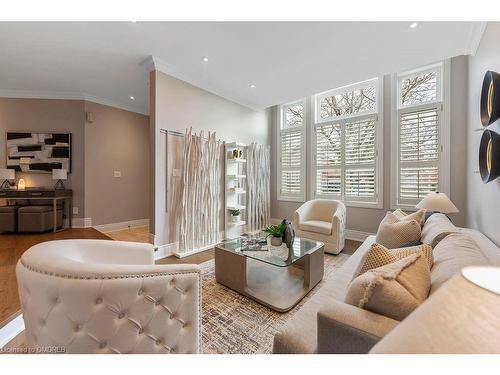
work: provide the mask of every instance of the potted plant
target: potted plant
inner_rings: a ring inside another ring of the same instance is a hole
[[[264,232],[268,233],[270,238],[271,244],[273,246],[281,246],[282,242],[282,237],[284,232],[286,228],[286,224],[282,223],[278,225],[271,225],[265,228]]]
[[[236,223],[240,221],[240,210],[238,209],[230,209],[231,221],[231,222]]]

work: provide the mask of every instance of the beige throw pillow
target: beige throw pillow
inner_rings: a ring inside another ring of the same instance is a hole
[[[363,260],[363,264],[359,272],[355,277],[360,275],[372,269],[378,268],[407,257],[410,255],[417,253],[422,252],[431,270],[433,264],[432,246],[425,244],[416,246],[393,249],[389,249],[382,245],[377,243],[374,243],[366,254]]]
[[[387,213],[387,214],[380,224],[376,236],[376,242],[388,248],[397,248],[406,243],[412,241],[419,241],[421,237],[421,227],[417,220],[400,220],[392,213]]]
[[[430,271],[424,255],[420,252],[384,266],[369,271],[359,276],[353,280],[349,286],[345,299],[346,303],[401,321],[415,309],[427,298],[430,288]]]
[[[421,227],[424,225],[426,209],[420,209],[417,211],[413,213],[409,214],[406,213],[400,209],[396,209],[393,213],[399,220],[407,220],[405,221],[415,220],[419,223]]]

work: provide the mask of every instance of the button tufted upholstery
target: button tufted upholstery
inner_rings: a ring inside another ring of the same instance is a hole
[[[293,223],[295,230],[297,236],[320,241],[325,244],[325,252],[334,254],[338,254],[343,250],[345,241],[346,208],[342,202],[336,200],[320,199],[315,199],[306,202],[295,211]]]
[[[17,265],[16,271],[20,297],[26,329],[26,335],[28,347],[53,346],[63,346],[68,353],[199,353],[201,349],[201,279],[199,267],[195,265],[154,265],[152,245],[127,242],[95,240],[63,240],[45,242],[34,246],[24,253]]]

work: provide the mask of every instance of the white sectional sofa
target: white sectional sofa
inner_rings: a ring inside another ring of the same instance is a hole
[[[366,353],[391,330],[397,326],[400,322],[382,315],[347,304],[343,302],[349,285],[365,255],[375,241],[375,236],[369,236],[360,247],[335,274],[292,318],[274,338],[273,353]],[[450,245],[454,235],[459,241],[460,237],[452,234],[445,238],[448,242],[448,246],[436,246],[433,251],[434,259],[434,264],[431,270],[431,295],[444,283],[464,267],[476,265],[491,265],[500,266],[500,249],[483,234],[475,230],[464,228],[457,228],[458,232],[470,236],[478,246],[465,246],[459,242],[455,247]],[[432,220],[423,225],[434,225]]]

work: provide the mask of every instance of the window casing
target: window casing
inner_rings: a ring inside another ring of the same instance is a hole
[[[279,126],[278,133],[278,199],[286,201],[305,201],[305,139],[306,117],[306,104],[305,99],[280,106],[278,112],[278,122]]]
[[[314,123],[312,127],[312,178],[311,191],[313,197],[337,199],[344,201],[347,205],[354,206],[378,208],[382,207],[382,158],[379,152],[382,147],[382,124],[379,110],[382,106],[382,94],[378,78],[333,90],[315,96],[314,101],[315,110]]]
[[[444,62],[409,72],[395,75],[393,79],[395,85],[394,90],[395,94],[392,132],[392,156],[391,160],[392,180],[391,198],[393,207],[412,208],[427,194],[434,191],[442,191],[449,194],[449,117],[448,112],[449,62]]]

